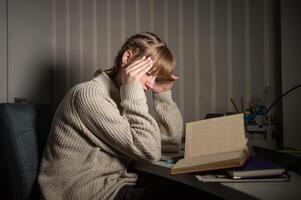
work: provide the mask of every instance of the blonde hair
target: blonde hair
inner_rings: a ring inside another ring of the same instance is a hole
[[[172,53],[167,46],[166,43],[161,40],[156,34],[149,32],[142,32],[144,33],[139,33],[132,36],[132,37],[128,38],[119,51],[115,59],[114,67],[113,67],[104,71],[112,78],[116,76],[121,68],[122,64],[122,56],[127,50],[131,50],[133,54],[131,58],[127,64],[129,65],[133,62],[137,60],[142,58],[143,56],[150,57],[154,60],[154,64],[152,70],[151,68],[151,73],[164,78],[168,79],[174,71],[175,65],[175,61],[174,57]],[[102,69],[95,72],[95,75],[102,73]]]

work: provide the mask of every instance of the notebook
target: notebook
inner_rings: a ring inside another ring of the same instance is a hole
[[[251,157],[242,167],[227,169],[226,172],[234,179],[247,178],[260,177],[264,177],[279,176],[283,174],[286,171],[285,168],[277,164],[267,160],[262,159],[255,157]]]

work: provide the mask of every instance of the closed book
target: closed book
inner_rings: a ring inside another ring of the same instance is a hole
[[[232,178],[236,179],[245,178],[260,177],[264,177],[277,176],[281,175],[285,172],[285,168],[277,164],[270,161],[261,159],[256,157],[251,157],[242,167],[230,169],[226,170],[226,171]]]
[[[171,169],[171,174],[179,174],[193,172],[198,172],[229,168],[241,166],[245,163],[249,156],[247,145],[247,140],[245,136],[243,114],[237,114],[223,117],[209,119],[186,123],[185,147],[184,158],[179,160]]]
[[[234,179],[226,175],[222,174],[211,174],[205,173],[207,174],[199,174],[194,176],[200,181],[205,183],[208,182],[215,182],[226,183],[245,182],[286,182],[290,181],[290,177],[288,173],[284,173],[278,176],[265,177],[257,178],[253,177],[245,178]]]

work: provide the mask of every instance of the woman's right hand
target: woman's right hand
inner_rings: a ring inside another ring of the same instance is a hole
[[[131,64],[123,69],[122,72],[122,85],[133,84],[131,83],[140,82],[145,74],[152,68],[153,64],[153,59],[152,61],[151,57],[146,58],[145,56],[139,60],[136,61]]]

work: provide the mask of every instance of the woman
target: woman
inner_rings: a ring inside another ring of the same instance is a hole
[[[135,187],[130,187],[137,182],[137,174],[126,172],[130,160],[137,160],[149,162],[160,160],[161,152],[179,152],[183,128],[182,117],[177,106],[172,99],[170,89],[178,77],[174,75],[175,60],[172,54],[163,41],[153,33],[141,33],[133,36],[128,39],[117,54],[113,68],[104,72],[99,72],[95,78],[87,82],[76,85],[66,95],[60,104],[54,117],[48,141],[42,160],[38,180],[44,199],[101,199],[128,198],[127,193],[135,196]],[[153,91],[154,109],[157,115],[155,120],[149,113],[145,93],[147,91]]]

